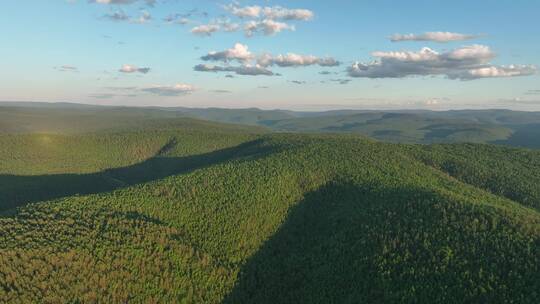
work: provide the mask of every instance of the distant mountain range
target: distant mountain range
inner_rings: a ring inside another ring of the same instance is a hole
[[[355,133],[371,137],[383,141],[405,143],[453,143],[462,142],[502,144],[540,149],[540,112],[525,112],[506,110],[464,110],[442,111],[408,110],[339,110],[319,112],[301,112],[285,110],[263,110],[255,108],[239,109],[207,108],[185,108],[97,106],[67,103],[44,103],[0,102],[0,133],[20,133],[31,132],[74,133],[89,132],[108,129],[137,127],[139,120],[169,121],[179,117],[187,117],[211,121],[264,127],[276,132],[343,133]]]

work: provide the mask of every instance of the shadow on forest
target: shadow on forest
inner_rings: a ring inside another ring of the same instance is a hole
[[[460,297],[465,297],[463,288],[458,284],[460,269],[446,264],[445,247],[454,245],[451,241],[477,244],[475,250],[490,248],[489,239],[478,240],[478,236],[456,227],[444,226],[446,211],[433,205],[442,201],[434,192],[408,187],[363,186],[347,182],[332,182],[309,194],[290,211],[286,220],[275,234],[243,265],[235,286],[221,303],[273,303],[401,303],[406,296],[420,303],[435,303],[439,301],[460,302]],[[480,260],[468,260],[473,263],[492,263],[505,266],[505,258],[495,254],[482,256]],[[516,264],[492,270],[502,279]],[[448,235],[457,235],[453,241],[448,240]],[[436,271],[442,267],[448,267],[446,271]],[[490,302],[483,298],[478,298],[479,302]]]
[[[495,144],[511,146],[516,147],[522,147],[532,149],[540,149],[540,124],[526,124],[524,125],[509,125],[515,131],[507,140],[501,140],[490,142]]]
[[[380,249],[380,239],[383,235],[376,232],[388,230],[391,223],[387,215],[387,211],[394,211],[399,208],[401,200],[424,194],[406,189],[398,191],[394,190],[377,191],[348,183],[330,183],[309,194],[290,211],[286,221],[272,237],[246,263],[232,292],[224,299],[224,303],[384,303],[384,290],[378,277],[377,267],[373,264]]]
[[[272,152],[273,148],[260,146],[263,140],[259,139],[228,148],[204,154],[182,157],[169,157],[163,156],[169,150],[174,148],[175,142],[170,142],[161,149],[156,156],[141,163],[126,167],[110,169],[100,172],[88,174],[65,174],[30,176],[0,175],[0,213],[29,203],[54,199],[68,196],[93,194],[115,190],[120,188],[161,179],[169,176],[187,173],[194,170],[236,159],[260,157]]]

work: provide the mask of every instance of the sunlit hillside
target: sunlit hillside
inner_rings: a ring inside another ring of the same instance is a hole
[[[207,123],[187,129],[182,128],[136,133],[98,133],[74,136],[44,135],[13,135],[1,138],[12,149],[2,149],[1,197],[4,216],[0,220],[0,301],[12,303],[47,302],[217,303],[440,302],[505,302],[536,303],[539,299],[540,235],[539,193],[540,152],[480,145],[421,146],[388,144],[357,136],[264,134]],[[25,162],[16,159],[24,154]]]

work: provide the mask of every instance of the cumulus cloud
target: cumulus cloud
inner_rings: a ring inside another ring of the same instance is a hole
[[[119,70],[119,72],[131,74],[129,73],[138,73],[147,74],[151,69],[147,67],[143,68],[140,68],[134,65],[126,64],[124,64]]]
[[[220,26],[216,24],[206,24],[204,25],[200,25],[192,28],[191,33],[198,35],[205,36],[210,36],[214,33],[220,30]]]
[[[142,88],[141,91],[161,96],[179,96],[186,95],[190,94],[195,91],[195,87],[191,85],[187,84],[184,84],[180,83],[175,85],[169,86],[153,86],[145,88]]]
[[[257,21],[253,20],[245,23],[244,26],[244,32],[247,37],[250,37],[257,33],[262,33],[267,36],[274,35],[281,32],[285,30],[295,31],[296,29],[294,25],[290,25],[286,23],[281,22],[270,19],[263,19],[265,20]]]
[[[478,35],[473,35],[456,33],[448,32],[428,32],[420,34],[395,34],[389,38],[392,42],[411,41],[430,41],[444,43],[446,42],[470,40],[479,37]]]
[[[274,74],[273,72],[259,65],[247,65],[249,64],[238,66],[222,66],[203,64],[199,64],[194,67],[194,71],[205,72],[231,72],[235,73],[239,75],[256,76],[260,75],[269,76],[273,76]]]
[[[131,18],[131,16],[126,14],[123,10],[119,10],[103,16],[105,19],[116,22],[128,22],[136,24],[144,24],[149,22],[152,18],[151,14],[149,12],[143,11],[140,16]]]
[[[218,52],[214,51],[210,52],[206,55],[201,57],[202,60],[207,61],[219,61],[228,62],[234,60],[240,61],[241,62],[245,62],[250,60],[254,58],[254,55],[248,50],[248,46],[238,43],[236,43],[233,48],[223,51]]]
[[[357,62],[348,68],[348,75],[352,77],[379,78],[400,78],[410,76],[444,75],[451,79],[471,80],[474,79],[496,77],[509,77],[530,75],[536,72],[535,66],[521,66],[516,65],[506,66],[494,66],[488,62],[496,56],[489,47],[481,45],[471,45],[445,52],[440,53],[429,48],[424,48],[417,52],[406,51],[392,52],[374,52],[372,55],[378,59],[370,63],[365,63]]]
[[[114,13],[104,15],[104,18],[109,20],[118,22],[122,21],[126,21],[130,20],[130,16],[125,13],[124,11],[120,10],[121,11],[112,12]]]
[[[456,78],[468,79],[489,78],[509,77],[522,76],[533,75],[537,70],[535,66],[527,65],[511,65],[507,66],[491,66],[472,69],[466,71]]]
[[[227,20],[220,22],[221,29],[225,32],[236,32],[241,29],[241,28],[240,24],[232,22],[228,20]]]
[[[284,55],[278,55],[274,57],[270,55],[266,54],[261,56],[258,61],[260,65],[267,66],[276,65],[282,67],[298,67],[305,66],[318,65],[324,67],[328,67],[339,66],[340,62],[335,59],[330,57],[322,58],[317,57],[312,55],[302,55],[291,53]]]
[[[233,3],[225,6],[223,7],[232,14],[238,17],[243,18],[258,18],[262,12],[262,8],[259,6],[250,6],[240,7],[237,3]]]
[[[296,31],[295,25],[289,24],[283,21],[308,21],[314,18],[314,13],[306,9],[290,9],[279,6],[269,7],[264,7],[256,5],[250,6],[241,6],[236,1],[231,4],[224,6],[224,9],[234,16],[243,19],[248,19],[242,25],[229,21],[222,23],[217,23],[218,27],[216,31],[221,30],[229,32],[234,32],[242,29],[247,37],[251,37],[257,34],[261,34],[269,36],[285,31]]]
[[[204,64],[197,65],[194,69],[201,72],[233,72],[240,75],[273,75],[280,76],[267,68],[273,66],[284,67],[302,67],[316,65],[324,67],[331,67],[338,66],[342,63],[331,57],[318,57],[311,55],[302,55],[291,53],[284,55],[280,55],[274,56],[268,53],[257,55],[250,51],[247,45],[236,43],[232,48],[222,51],[214,51],[210,52],[206,55],[200,58],[204,61],[213,61],[224,62],[224,66]],[[229,64],[234,61],[239,62],[242,66],[230,66]]]
[[[307,21],[313,19],[314,14],[311,10],[305,9],[290,9],[279,6],[270,7],[252,6],[246,6],[242,7],[236,2],[223,7],[232,14],[238,17],[243,18],[255,18],[264,17],[271,20],[294,20]]]
[[[187,15],[183,14],[171,14],[167,16],[162,20],[169,24],[176,24],[185,25],[191,22]]]
[[[193,9],[183,13],[173,13],[166,16],[163,20],[164,21],[169,24],[176,24],[185,25],[191,23],[193,23],[192,18],[198,16],[203,18],[207,18],[207,13],[203,11],[199,11],[198,9]]]
[[[272,7],[266,7],[262,10],[262,14],[268,19],[283,20],[295,20],[308,21],[313,19],[314,15],[312,11],[305,9],[289,9],[279,6]]]
[[[140,16],[134,19],[130,20],[133,23],[140,24],[144,24],[148,22],[152,19],[151,15],[149,12],[143,11]]]

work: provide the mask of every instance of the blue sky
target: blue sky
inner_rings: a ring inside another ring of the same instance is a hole
[[[285,1],[83,0],[25,0],[3,2],[0,29],[4,42],[0,50],[0,101],[62,101],[97,104],[208,107],[250,107],[313,110],[344,108],[420,108],[431,109],[474,108],[501,108],[540,110],[540,77],[536,69],[540,64],[540,1]]]

